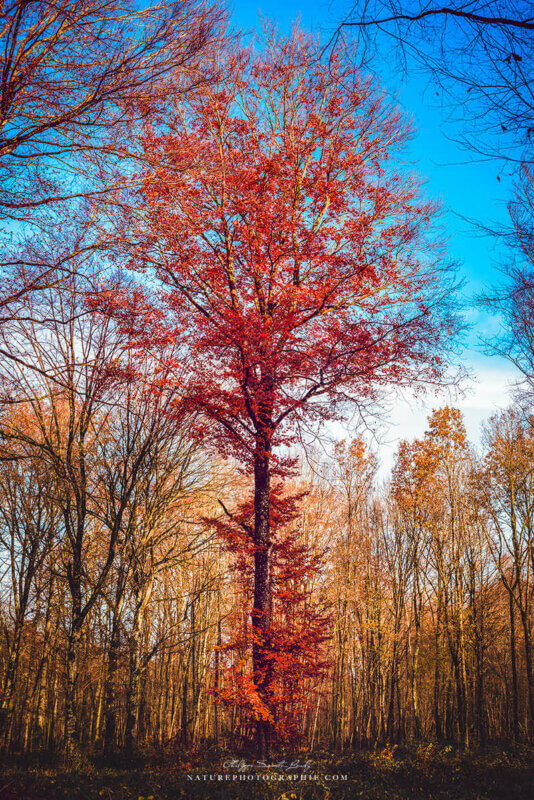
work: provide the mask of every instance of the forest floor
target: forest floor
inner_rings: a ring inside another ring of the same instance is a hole
[[[297,756],[300,766],[292,766],[289,760],[268,767],[248,766],[244,762],[229,764],[229,756],[214,758],[196,754],[188,763],[166,758],[164,762],[127,767],[92,764],[74,771],[40,763],[27,764],[16,758],[2,765],[0,777],[0,800],[183,800],[302,800],[417,800],[532,800],[534,796],[534,750],[525,748],[504,749],[493,747],[475,752],[459,752],[450,747],[440,748],[428,745],[411,748],[391,747],[370,753],[359,753],[349,757],[320,754]]]

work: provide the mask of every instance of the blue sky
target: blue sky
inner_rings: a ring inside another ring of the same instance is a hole
[[[426,181],[426,190],[429,195],[440,200],[443,206],[450,253],[459,264],[459,274],[465,281],[466,316],[472,326],[463,360],[475,376],[468,386],[464,397],[454,398],[454,403],[463,409],[470,438],[477,443],[482,421],[509,402],[509,384],[517,375],[506,361],[485,356],[479,343],[481,337],[489,338],[497,332],[499,323],[474,306],[472,298],[500,281],[498,266],[503,264],[506,254],[499,251],[494,239],[479,234],[460,217],[475,219],[484,224],[507,222],[507,202],[512,188],[510,179],[496,160],[476,161],[453,140],[459,129],[448,119],[451,110],[441,107],[435,91],[422,74],[410,75],[405,80],[391,69],[395,59],[385,52],[375,64],[374,69],[385,89],[397,97],[402,108],[413,120],[416,133],[406,153],[406,157]],[[325,38],[334,30],[346,7],[342,0],[300,2],[296,0],[233,0],[233,21],[236,27],[251,31],[260,26],[261,16],[277,23],[280,31],[289,33],[293,23],[298,17],[302,28],[324,33]],[[410,438],[424,432],[427,413],[432,408],[448,401],[445,397],[417,403],[409,398],[395,403],[384,427],[381,455],[388,467],[399,438]]]

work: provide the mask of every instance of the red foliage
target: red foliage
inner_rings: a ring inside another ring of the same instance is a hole
[[[254,718],[269,720],[278,738],[284,740],[298,738],[299,724],[320,690],[321,681],[328,666],[325,645],[330,635],[331,618],[325,607],[312,599],[312,583],[321,568],[325,553],[314,552],[304,542],[296,524],[299,502],[304,495],[283,496],[280,485],[273,492],[271,508],[271,531],[274,538],[272,568],[272,620],[262,643],[265,654],[266,668],[269,672],[268,684],[268,704],[258,693],[248,655],[253,637],[258,635],[258,631],[247,626],[240,631],[238,614],[231,618],[225,643],[221,649],[227,655],[226,674],[215,693],[221,701],[246,709]],[[212,521],[227,550],[233,554],[233,570],[240,588],[240,605],[251,602],[253,587],[252,557],[254,546],[250,524],[253,514],[253,502],[245,502],[229,520]]]
[[[130,264],[137,270],[153,269],[162,292],[146,292],[146,309],[138,293],[119,301],[136,306],[129,318],[133,335],[147,343],[168,338],[183,342],[189,359],[188,403],[214,421],[221,449],[249,462],[260,450],[291,442],[298,424],[310,416],[325,420],[340,415],[344,402],[372,397],[387,383],[436,382],[444,368],[438,353],[454,322],[444,313],[442,275],[430,222],[436,206],[421,198],[417,179],[394,169],[390,155],[408,139],[408,128],[371,83],[339,55],[326,65],[317,59],[318,44],[298,32],[287,42],[272,37],[261,54],[240,51],[231,58],[216,53],[225,79],[188,95],[179,107],[170,106],[165,124],[147,125],[141,143],[149,165],[142,176],[134,214],[125,216]]]

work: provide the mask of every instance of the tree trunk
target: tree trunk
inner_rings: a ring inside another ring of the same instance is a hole
[[[52,577],[50,581],[45,615],[44,630],[41,655],[35,683],[35,693],[36,697],[35,710],[35,718],[36,744],[45,749],[48,745],[47,739],[46,698],[46,691],[49,683],[50,659],[50,648],[49,643],[52,631],[52,605],[54,586],[54,578]]]
[[[417,599],[419,583],[418,578],[416,582],[417,590],[417,594],[414,593],[414,597],[413,601],[415,629],[412,666],[411,688],[412,702],[415,730],[415,735],[418,740],[421,735],[421,727],[419,705],[419,689],[418,685],[419,663],[421,627],[421,623],[418,603]]]
[[[79,725],[77,701],[79,658],[79,646],[85,616],[82,612],[82,553],[85,513],[81,510],[79,517],[73,549],[72,560],[67,566],[67,580],[72,604],[67,646],[66,663],[65,718],[64,741],[64,754],[66,762],[74,764],[81,759],[81,753],[79,739]]]
[[[136,614],[133,627],[129,637],[129,677],[126,698],[126,713],[125,744],[127,752],[131,754],[136,750],[140,694],[140,683],[141,675],[140,652],[141,626]]]
[[[6,750],[9,749],[12,726],[14,717],[13,712],[13,700],[15,691],[17,670],[18,666],[22,633],[22,620],[17,618],[13,635],[13,639],[9,649],[2,687],[0,707],[0,728],[3,738],[3,745]]]
[[[67,652],[65,709],[65,758],[67,762],[76,762],[79,752],[77,702],[78,668],[79,643],[81,635],[82,621],[80,616],[76,615],[72,618],[71,628],[68,635]]]
[[[222,645],[222,635],[219,601],[219,597],[218,596],[218,610],[217,633],[217,644],[215,650],[215,662],[214,687],[215,701],[213,705],[214,719],[214,741],[217,746],[219,743],[219,716],[218,711],[219,705],[219,701],[218,697],[220,688],[220,652]]]
[[[255,514],[254,527],[254,595],[252,615],[253,659],[253,676],[258,695],[265,709],[265,717],[258,720],[256,733],[258,756],[264,758],[268,757],[272,733],[272,721],[269,717],[271,713],[272,681],[272,662],[269,656],[271,616],[272,611],[271,562],[272,543],[270,537],[270,475],[269,452],[264,450],[255,456],[254,473],[254,510]]]
[[[517,661],[516,650],[516,634],[515,611],[515,600],[512,592],[510,589],[509,594],[510,635],[510,652],[511,662],[512,684],[512,714],[513,734],[515,742],[519,740],[519,712],[518,689]]]
[[[152,594],[153,582],[153,574],[140,582],[138,574],[134,571],[135,590],[134,588],[135,605],[132,628],[128,637],[129,661],[129,670],[128,685],[126,695],[126,710],[125,743],[127,752],[131,755],[137,750],[140,733],[141,701],[142,696],[141,685],[142,674],[147,665],[145,659],[141,657],[141,644],[142,630],[145,617],[145,610]]]
[[[528,724],[529,736],[531,736],[534,728],[534,678],[532,658],[532,648],[530,622],[528,610],[523,605],[520,610],[520,615],[523,629],[525,664],[527,679],[527,683],[529,707],[529,722]]]
[[[442,689],[442,680],[440,663],[441,661],[441,595],[438,593],[438,602],[436,618],[436,628],[434,636],[434,671],[433,694],[433,710],[435,731],[435,735],[438,742],[443,741],[443,728],[440,710],[440,701]]]
[[[114,609],[107,664],[104,692],[105,714],[104,753],[109,756],[113,751],[115,747],[116,729],[116,713],[115,678],[118,660],[118,653],[120,641],[120,631],[118,613]]]

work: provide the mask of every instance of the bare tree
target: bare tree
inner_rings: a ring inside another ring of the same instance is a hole
[[[36,591],[36,578],[45,561],[49,559],[61,525],[59,510],[54,503],[54,478],[39,459],[25,457],[23,447],[9,459],[0,462],[0,570],[10,572],[12,579],[12,596],[3,609],[7,618],[2,619],[2,634],[7,644],[7,657],[1,685],[0,718],[4,746],[8,747],[11,731],[13,703],[17,684],[19,662],[23,645],[24,627],[32,607]],[[15,408],[10,410],[9,423],[23,429],[28,422],[27,415]]]
[[[456,122],[460,124],[457,140],[478,155],[498,158],[517,163],[532,160],[532,143],[534,139],[534,96],[532,90],[534,74],[534,17],[530,0],[471,0],[453,0],[445,5],[428,0],[359,0],[352,3],[346,16],[336,30],[330,44],[335,45],[345,30],[355,31],[360,43],[375,52],[381,48],[390,53],[392,46],[405,67],[421,66],[429,72]]]
[[[513,227],[508,239],[510,260],[504,271],[505,278],[501,285],[482,299],[483,306],[502,319],[502,325],[500,334],[485,342],[488,352],[508,359],[519,371],[520,377],[516,384],[518,400],[529,414],[531,410],[534,397],[534,171],[525,164],[522,168],[517,182],[515,196],[509,206]]]
[[[221,16],[215,6],[191,1],[152,3],[140,9],[127,0],[9,0],[3,7],[0,32],[2,79],[0,90],[0,166],[1,188],[0,201],[5,213],[36,206],[57,196],[64,179],[57,180],[58,173],[65,170],[71,153],[101,145],[111,148],[109,130],[119,122],[127,109],[148,110],[164,89],[161,81],[172,71],[191,76],[200,54],[215,34]],[[52,160],[52,169],[43,174],[40,168]],[[70,194],[77,193],[74,185]]]
[[[16,355],[15,368],[8,369],[6,379],[31,417],[31,423],[22,428],[5,420],[1,435],[5,458],[10,456],[10,446],[25,450],[27,456],[38,456],[58,482],[56,501],[62,520],[64,532],[60,569],[69,589],[70,612],[67,627],[65,733],[66,751],[69,756],[76,750],[78,733],[77,695],[79,646],[84,622],[97,600],[114,561],[121,523],[126,506],[126,497],[121,498],[112,530],[106,535],[93,508],[93,496],[99,472],[97,442],[103,435],[110,409],[114,360],[120,355],[120,342],[109,321],[104,322],[89,313],[82,298],[89,282],[80,274],[74,274],[58,288],[49,289],[39,295],[38,308],[29,310],[30,323],[21,320],[9,327],[9,343]],[[34,361],[39,370],[25,368],[29,360]],[[129,475],[128,489],[133,492],[133,481]]]
[[[106,195],[116,184],[115,163],[122,163],[122,180],[126,171],[123,161],[133,156],[124,124],[152,113],[168,90],[168,80],[172,74],[173,91],[185,92],[201,80],[199,64],[205,49],[220,36],[225,14],[217,0],[211,3],[202,0],[150,1],[141,8],[130,0],[6,0],[0,14],[0,219],[4,220],[0,250],[0,323],[13,312],[13,307],[27,293],[38,291],[67,275],[80,251],[96,247],[95,235],[88,241],[91,220],[80,207],[84,197]],[[84,234],[69,253],[63,245],[61,254],[51,260],[36,252],[30,236],[72,225],[72,217],[82,215]]]

